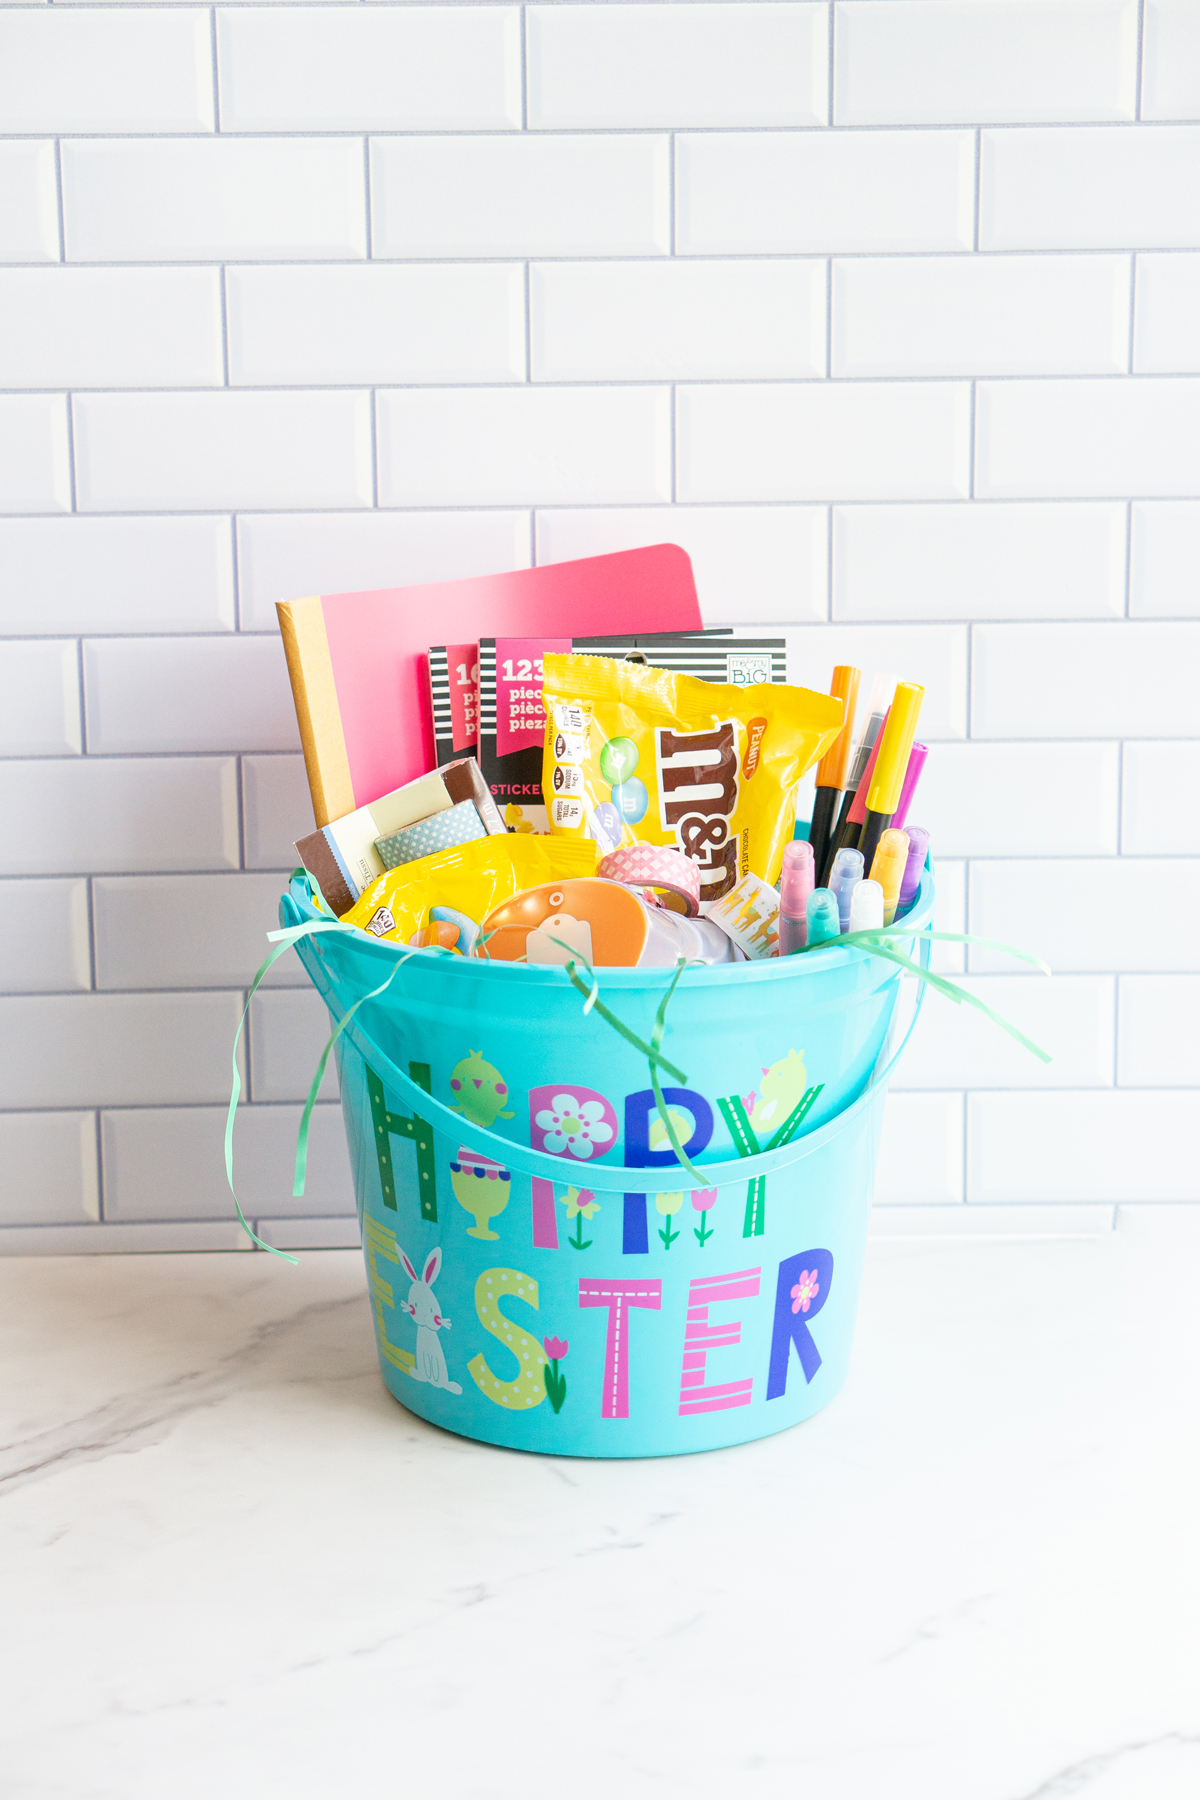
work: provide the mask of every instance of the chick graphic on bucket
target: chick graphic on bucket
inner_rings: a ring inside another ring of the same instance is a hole
[[[479,1051],[469,1050],[467,1057],[460,1060],[451,1073],[450,1086],[455,1098],[450,1109],[461,1113],[471,1123],[490,1129],[497,1118],[512,1119],[515,1113],[505,1109],[509,1091],[499,1071],[484,1059]]]
[[[449,1380],[446,1362],[437,1333],[451,1327],[451,1321],[440,1313],[433,1286],[441,1267],[442,1251],[437,1247],[428,1255],[422,1275],[418,1276],[416,1269],[402,1248],[396,1244],[400,1260],[412,1283],[407,1301],[400,1303],[399,1310],[408,1313],[417,1325],[415,1367],[409,1372],[414,1379],[457,1395],[462,1393],[461,1385]]]
[[[802,1054],[792,1048],[785,1057],[762,1071],[763,1078],[758,1092],[745,1095],[744,1101],[753,1130],[761,1138],[766,1138],[779,1128],[802,1100],[806,1091],[807,1075]]]

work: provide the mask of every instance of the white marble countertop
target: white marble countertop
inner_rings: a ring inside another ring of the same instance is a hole
[[[1181,1215],[1163,1228],[1136,1220],[1100,1239],[872,1243],[854,1369],[843,1395],[807,1425],[741,1449],[661,1461],[591,1463],[506,1453],[443,1435],[403,1411],[378,1380],[361,1260],[356,1252],[309,1253],[294,1270],[259,1254],[68,1258],[0,1262],[0,1646],[0,1787],[6,1800],[300,1800],[402,1794],[412,1800],[578,1800],[582,1796],[793,1796],[814,1800],[1196,1800],[1200,1778],[1200,1230]]]

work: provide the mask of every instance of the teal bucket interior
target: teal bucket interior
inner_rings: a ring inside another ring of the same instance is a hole
[[[396,969],[386,992],[360,1005],[337,1043],[342,1099],[384,1380],[407,1408],[449,1430],[498,1444],[568,1455],[615,1456],[679,1453],[743,1441],[795,1424],[825,1403],[842,1383],[849,1353],[885,1086],[880,1063],[900,984],[897,966],[855,949],[685,972],[670,1002],[662,1050],[678,1074],[662,1073],[663,1097],[704,1187],[696,1187],[672,1153],[655,1102],[646,1058],[582,1001],[563,969],[470,961],[429,950],[405,954],[345,932],[302,938],[296,948],[335,1022]],[[643,1041],[649,1041],[671,970],[599,970],[600,1000]],[[280,903],[284,926],[318,919],[306,882],[296,877]],[[930,868],[903,923],[928,927],[935,893]]]

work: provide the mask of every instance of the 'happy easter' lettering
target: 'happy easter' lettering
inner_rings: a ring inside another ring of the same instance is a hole
[[[645,1089],[625,1098],[625,1165],[631,1169],[675,1166],[677,1160],[672,1149],[652,1150],[649,1142],[651,1118],[658,1115],[653,1089]],[[683,1147],[688,1156],[697,1155],[707,1147],[713,1132],[713,1114],[709,1103],[700,1095],[685,1088],[666,1088],[662,1090],[665,1107],[682,1107],[693,1119],[693,1130]],[[649,1246],[645,1193],[626,1193],[624,1197],[623,1254],[647,1254]]]
[[[822,1359],[809,1329],[810,1322],[822,1309],[828,1297],[833,1273],[833,1256],[828,1250],[817,1248],[790,1257],[779,1264],[766,1397],[770,1400],[785,1395],[791,1345],[795,1346],[806,1381],[811,1383],[821,1365]]]
[[[629,1308],[661,1309],[661,1280],[609,1280],[581,1278],[579,1282],[579,1304],[581,1308],[607,1307],[608,1314],[601,1416],[608,1419],[627,1418],[629,1413]]]

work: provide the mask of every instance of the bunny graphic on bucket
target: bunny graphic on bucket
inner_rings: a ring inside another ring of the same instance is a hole
[[[415,1368],[406,1371],[416,1380],[458,1395],[462,1393],[461,1385],[449,1380],[446,1362],[437,1333],[451,1327],[451,1321],[440,1313],[433,1286],[441,1268],[442,1254],[440,1247],[431,1251],[420,1276],[404,1250],[397,1244],[400,1260],[412,1283],[406,1303],[401,1301],[399,1310],[409,1313],[417,1325]]]

